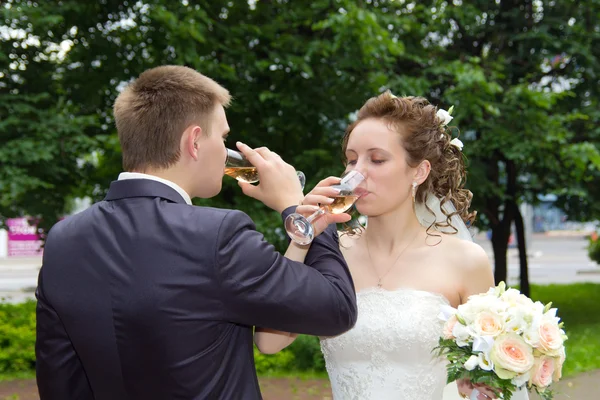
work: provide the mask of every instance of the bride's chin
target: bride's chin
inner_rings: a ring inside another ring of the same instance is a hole
[[[376,212],[372,207],[367,207],[361,206],[357,204],[355,208],[358,213],[362,216],[369,218],[375,217],[379,215],[381,213]]]

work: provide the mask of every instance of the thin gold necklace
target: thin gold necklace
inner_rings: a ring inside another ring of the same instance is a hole
[[[382,276],[378,275],[373,263],[369,247],[368,233],[366,239],[366,245],[371,266],[374,272],[378,279],[377,287],[380,288],[382,287],[382,280],[395,266],[400,257],[410,246],[414,241],[419,234],[420,230],[418,228],[416,233],[410,242],[404,247],[396,258],[394,262]]]

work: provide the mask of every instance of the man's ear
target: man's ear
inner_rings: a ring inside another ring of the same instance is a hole
[[[415,170],[415,174],[413,178],[415,182],[419,185],[421,185],[427,178],[431,170],[431,165],[429,161],[427,160],[423,160],[417,167]]]
[[[203,134],[202,128],[196,125],[197,126],[190,126],[184,133],[182,139],[182,145],[184,152],[188,153],[194,160],[198,160],[198,154],[199,146],[201,145],[200,140]]]

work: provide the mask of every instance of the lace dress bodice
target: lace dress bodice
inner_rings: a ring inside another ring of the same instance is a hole
[[[377,288],[373,288],[357,292],[358,318],[354,328],[339,336],[320,340],[335,400],[441,400],[446,383],[445,364],[434,356],[432,350],[437,344],[444,323],[437,318],[441,305],[449,303],[442,295],[411,289],[400,289],[392,291]]]

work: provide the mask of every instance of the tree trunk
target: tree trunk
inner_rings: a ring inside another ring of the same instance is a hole
[[[528,274],[528,267],[527,252],[523,217],[516,202],[513,202],[516,232],[516,238],[518,243],[520,267],[520,292],[527,296],[530,296],[530,288]]]
[[[494,277],[495,285],[502,281],[507,282],[507,260],[508,240],[510,233],[510,229],[511,219],[507,219],[506,216],[500,221],[500,223],[492,227],[492,244],[494,255]]]
[[[495,266],[494,275],[495,283],[498,284],[501,280],[508,284],[507,267],[507,254],[508,246],[511,230],[511,225],[514,219],[514,208],[512,205],[516,196],[517,174],[515,162],[510,160],[505,161],[506,171],[506,192],[507,196],[503,204],[502,214],[502,219],[499,219],[497,223],[492,225],[492,244],[494,251]]]

